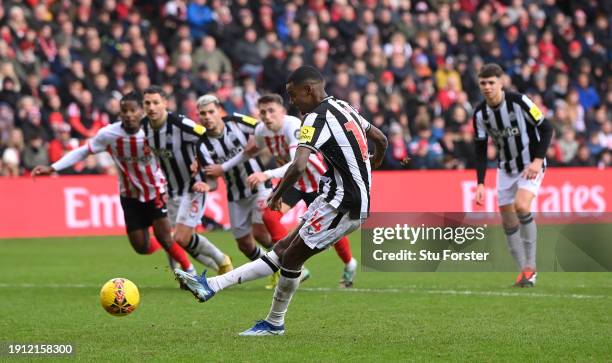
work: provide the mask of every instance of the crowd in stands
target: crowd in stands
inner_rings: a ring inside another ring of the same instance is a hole
[[[389,136],[389,146],[384,169],[406,169],[401,161],[410,156],[409,169],[471,169],[474,164],[472,110],[481,99],[476,76],[483,63],[496,62],[508,73],[504,80],[505,89],[525,93],[542,109],[555,128],[555,138],[547,154],[549,166],[611,166],[612,137],[612,1],[503,0],[483,1],[401,0],[297,0],[293,1],[249,0],[141,0],[0,0],[0,176],[24,175],[36,165],[52,163],[118,117],[120,95],[134,89],[141,91],[152,84],[161,85],[171,96],[169,108],[197,120],[196,99],[200,95],[214,91],[227,111],[256,115],[256,99],[265,92],[283,93],[286,76],[300,65],[311,64],[320,70],[327,80],[328,93],[351,102],[369,120]],[[114,172],[107,157],[91,157],[75,168],[74,173],[97,173]],[[491,144],[487,153],[491,168],[495,166],[495,148]]]

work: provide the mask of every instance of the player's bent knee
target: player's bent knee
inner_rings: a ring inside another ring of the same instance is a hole
[[[185,236],[175,236],[175,240],[179,245],[184,246],[188,245],[191,239],[191,236],[188,237],[190,238],[186,238]]]
[[[281,260],[281,267],[292,270],[300,270],[305,262],[310,256],[298,247],[292,245],[283,252]]]
[[[147,254],[148,250],[148,235],[145,230],[134,230],[128,232],[128,238],[131,245],[135,252],[139,254]]]
[[[148,254],[148,247],[146,243],[130,241],[135,252],[139,254],[144,255]]]
[[[239,250],[244,253],[248,253],[252,252],[255,247],[256,247],[251,235],[249,235],[236,239],[238,246]]]
[[[515,202],[515,207],[517,214],[521,215],[528,214],[530,211],[530,201],[518,200],[516,201]]]
[[[188,232],[176,232],[174,235],[174,240],[182,246],[187,246],[190,242],[193,234],[192,230]]]

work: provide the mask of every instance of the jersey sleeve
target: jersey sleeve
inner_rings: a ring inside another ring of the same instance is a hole
[[[64,156],[50,166],[56,171],[60,171],[70,167],[79,162],[85,159],[88,155],[89,151],[87,146],[83,145],[75,149],[64,155]]]
[[[538,126],[542,123],[545,118],[544,115],[537,105],[532,101],[525,95],[522,95],[519,102],[526,116],[526,119],[536,126]]]
[[[243,132],[251,135],[255,133],[256,126],[258,125],[258,121],[256,118],[238,113],[235,113],[228,117],[228,121],[232,121],[237,124],[239,129]]]
[[[323,115],[316,113],[312,113],[307,115],[301,127],[298,142],[298,146],[308,147],[309,148],[316,152],[331,136]]]
[[[473,125],[475,136],[475,140],[487,140],[487,137],[486,128],[484,124],[484,121],[482,113],[485,112],[484,109],[481,109],[477,108],[473,116]]]
[[[262,150],[266,147],[264,138],[263,133],[264,125],[265,124],[261,123],[260,124],[259,123],[255,129],[254,134],[254,136],[255,144],[258,150]]]
[[[201,125],[186,117],[183,117],[179,122],[179,127],[184,133],[183,139],[188,142],[196,142],[205,135],[206,131],[205,127]]]
[[[365,119],[364,117],[359,114],[358,113],[359,117],[360,121],[361,121],[361,125],[364,131],[367,132],[371,127],[372,126],[370,122]]]
[[[87,148],[89,152],[93,154],[102,152],[106,150],[112,139],[112,135],[109,132],[108,126],[100,129],[96,135],[88,140],[86,144],[87,144]]]

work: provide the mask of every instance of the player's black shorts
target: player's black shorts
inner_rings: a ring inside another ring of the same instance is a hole
[[[306,193],[299,190],[294,187],[290,187],[281,197],[282,202],[288,205],[292,208],[301,200],[305,200],[304,201],[308,207],[316,198],[319,194],[315,192]]]
[[[120,199],[124,214],[124,218],[127,232],[141,229],[145,229],[149,227],[153,224],[153,221],[162,218],[167,217],[167,208],[166,203],[160,200],[153,200],[146,202],[142,202],[137,199],[131,198],[120,197]]]

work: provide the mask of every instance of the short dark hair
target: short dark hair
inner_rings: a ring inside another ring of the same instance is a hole
[[[162,87],[155,85],[154,85],[147,87],[143,92],[143,94],[159,94],[163,99],[167,99],[168,97],[167,93],[164,91]]]
[[[297,85],[303,84],[308,81],[324,82],[324,78],[320,72],[316,68],[311,66],[306,65],[298,68],[291,73],[287,79],[287,83],[293,83]]]
[[[142,101],[142,99],[139,93],[135,91],[131,91],[123,95],[123,96],[120,101],[120,104],[131,101],[135,102],[140,105]]]
[[[500,77],[504,74],[502,67],[495,63],[489,63],[484,65],[483,65],[478,75],[479,78]]]
[[[276,103],[282,106],[284,106],[283,98],[278,94],[273,93],[269,93],[262,96],[257,100],[257,104],[258,106],[262,104],[272,103]]]

